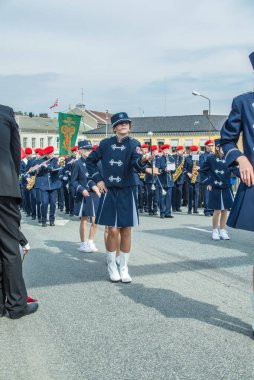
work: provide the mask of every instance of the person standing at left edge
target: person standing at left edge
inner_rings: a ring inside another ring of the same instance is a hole
[[[238,96],[233,99],[231,111],[221,130],[221,139],[220,144],[224,153],[226,162],[228,166],[239,165],[239,169],[242,182],[239,185],[233,206],[228,219],[227,225],[234,228],[241,229],[254,232],[254,223],[253,219],[254,209],[254,126],[254,92],[248,92]],[[253,291],[251,298],[253,313],[252,329],[254,338],[254,266],[253,268]],[[237,145],[241,132],[243,141],[243,153],[238,149]],[[249,57],[254,70],[254,52],[252,52]]]
[[[18,178],[19,174],[21,157],[21,148],[20,143],[19,128],[15,120],[13,110],[6,106],[0,105],[0,179],[1,177],[0,186],[0,317],[3,317],[7,311],[11,319],[17,319],[35,312],[39,308],[37,303],[27,304],[27,293],[22,273],[22,266],[19,248],[20,226],[20,213],[18,205],[21,197]]]
[[[131,244],[131,227],[138,225],[137,197],[136,194],[134,167],[138,172],[145,168],[147,161],[151,159],[150,154],[142,156],[139,142],[128,135],[131,129],[131,120],[125,112],[115,114],[110,118],[115,136],[102,140],[98,148],[87,157],[86,164],[90,177],[97,185],[102,195],[100,200],[95,222],[97,224],[108,226],[108,234],[106,240],[106,253],[109,274],[111,282],[119,282],[128,283],[132,281],[128,271],[128,262],[130,254]],[[119,274],[116,260],[116,252],[119,242],[119,233],[121,238],[119,262]],[[97,164],[101,160],[103,176],[99,172]]]

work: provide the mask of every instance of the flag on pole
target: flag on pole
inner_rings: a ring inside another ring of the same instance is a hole
[[[58,107],[58,99],[56,99],[56,100],[52,106],[48,108],[50,108],[51,109],[55,107]]]
[[[71,147],[75,145],[78,134],[81,119],[81,115],[76,115],[65,113],[59,112],[58,116],[59,130],[59,155],[61,156],[63,155],[67,155],[71,153]]]

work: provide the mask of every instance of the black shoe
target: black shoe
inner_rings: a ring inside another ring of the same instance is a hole
[[[158,211],[153,211],[153,215],[157,215],[156,216],[158,215]]]
[[[63,212],[64,211],[61,207],[60,211]]]
[[[47,227],[47,224],[46,223],[42,223],[42,227]]]
[[[188,214],[192,214],[192,211],[190,210],[188,210]]]
[[[73,217],[75,215],[72,213],[70,213],[69,216]]]
[[[154,215],[153,212],[149,212],[149,216],[153,216]]]
[[[68,211],[65,211],[65,214],[69,214],[69,212],[70,211],[66,212]]]
[[[36,217],[34,216],[33,215],[32,220],[36,220]]]
[[[55,223],[54,222],[50,222],[50,226],[55,226]]]
[[[199,214],[199,211],[197,210],[193,210],[193,213],[198,214]]]
[[[170,215],[165,215],[165,218],[174,218],[174,216]]]
[[[144,210],[140,208],[139,211],[139,213],[143,213],[144,211]]]
[[[172,209],[173,213],[174,212],[178,211],[176,209]]]
[[[182,212],[182,209],[176,209],[177,212]]]
[[[0,318],[4,316],[5,316],[6,312],[4,309],[0,314]]]
[[[22,317],[33,313],[37,311],[39,305],[37,304],[39,303],[29,303],[31,304],[27,304],[27,306],[23,309],[20,311],[16,313],[9,313],[10,318],[13,319],[18,319]]]
[[[160,215],[160,219],[161,217],[162,219],[166,217],[164,215]]]

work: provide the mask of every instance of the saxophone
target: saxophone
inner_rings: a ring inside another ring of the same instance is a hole
[[[181,163],[177,168],[175,172],[174,171],[172,178],[173,176],[173,180],[174,182],[178,180],[178,179],[181,175],[183,171],[184,163],[184,158],[183,158]]]
[[[197,162],[198,161],[194,160],[193,163],[192,173],[191,184],[195,184],[197,180],[198,173],[197,166]]]

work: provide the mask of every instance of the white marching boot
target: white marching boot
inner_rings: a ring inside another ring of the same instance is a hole
[[[252,325],[253,339],[254,337],[254,294],[251,294],[251,301],[252,317]]]
[[[122,279],[121,278],[118,271],[116,263],[116,253],[114,252],[109,252],[107,251],[106,257],[110,279],[113,282],[118,282]]]
[[[128,272],[128,262],[130,254],[121,252],[119,258],[120,256],[120,273],[121,281],[124,283],[128,283],[132,282],[132,278],[130,276]]]

